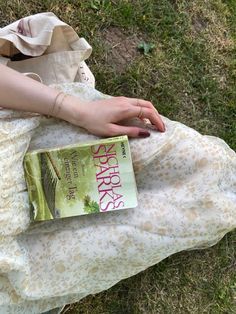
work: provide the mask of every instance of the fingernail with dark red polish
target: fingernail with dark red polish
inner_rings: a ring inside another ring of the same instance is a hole
[[[146,131],[140,131],[138,134],[139,137],[145,138],[150,136],[150,133]]]

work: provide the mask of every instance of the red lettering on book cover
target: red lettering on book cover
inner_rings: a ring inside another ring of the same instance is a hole
[[[93,156],[94,165],[96,169],[96,180],[98,185],[99,199],[99,204],[102,211],[117,209],[125,206],[124,200],[124,196],[121,194],[120,190],[122,186],[121,183],[119,167],[119,162],[117,156],[115,143],[110,144],[102,144],[98,146],[92,146],[91,148]]]

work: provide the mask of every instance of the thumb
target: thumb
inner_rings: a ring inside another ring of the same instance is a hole
[[[126,135],[130,137],[136,137],[145,138],[150,136],[150,132],[145,129],[137,127],[129,126],[123,126],[115,124],[111,124],[110,127],[110,131],[112,136],[121,135]]]

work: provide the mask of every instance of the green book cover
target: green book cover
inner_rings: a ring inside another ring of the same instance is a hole
[[[28,152],[25,156],[24,161],[25,176],[27,184],[32,213],[33,220],[39,221],[95,213],[110,211],[128,208],[133,208],[137,206],[137,192],[130,150],[127,136],[120,136],[87,143],[83,143],[45,150],[42,149]]]

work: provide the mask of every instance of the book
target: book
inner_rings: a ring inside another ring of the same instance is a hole
[[[130,150],[127,135],[94,141],[89,143],[82,143],[49,149],[41,149],[27,152],[24,159],[24,167],[26,180],[31,208],[32,220],[39,221],[110,211],[129,208],[133,208],[137,206],[137,191]]]

